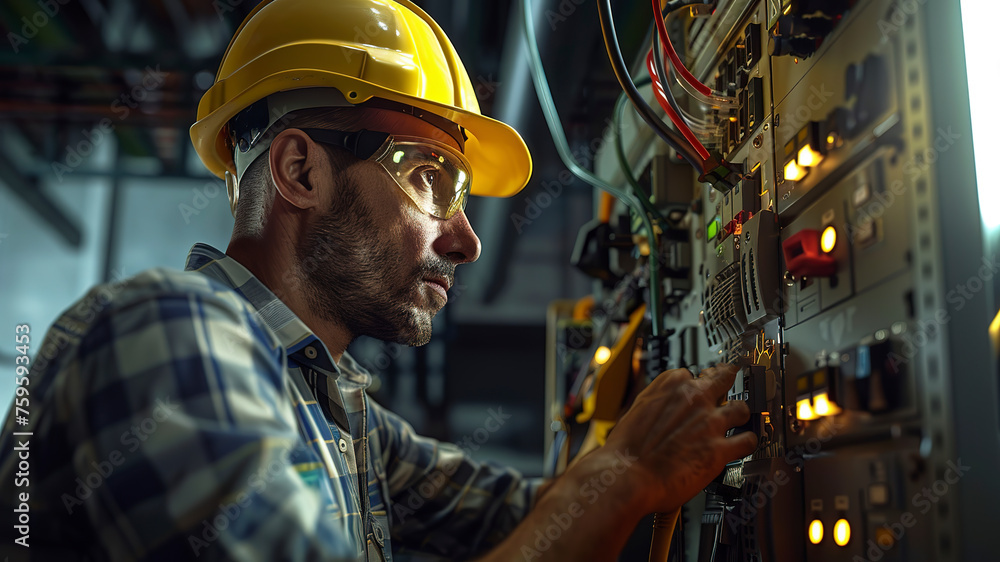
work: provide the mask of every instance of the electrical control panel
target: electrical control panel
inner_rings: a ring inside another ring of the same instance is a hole
[[[663,368],[700,369],[725,361],[743,366],[728,397],[747,401],[752,420],[734,431],[755,431],[760,442],[754,454],[731,464],[682,514],[670,560],[791,562],[978,560],[987,553],[982,521],[992,519],[990,502],[976,502],[977,471],[993,471],[998,452],[996,366],[988,345],[987,325],[995,312],[976,277],[983,260],[968,114],[954,109],[968,100],[941,96],[956,73],[943,53],[962,43],[957,3],[885,0],[733,0],[715,2],[712,10],[667,16],[667,28],[689,70],[729,103],[713,106],[689,97],[670,79],[680,110],[706,148],[738,171],[736,184],[701,184],[696,173],[686,176],[666,146],[638,133],[624,141],[630,155],[646,142],[637,166],[650,170],[650,190],[667,215],[657,258],[667,264],[673,252],[683,251],[685,266],[679,275],[660,280],[662,337],[643,351],[659,355]],[[612,177],[613,158],[597,156],[598,171]],[[989,482],[985,498],[998,499],[996,484]],[[983,423],[963,406],[976,402]],[[975,388],[993,393],[981,399]]]

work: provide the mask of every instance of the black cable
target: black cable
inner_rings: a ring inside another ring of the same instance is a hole
[[[708,4],[715,3],[707,0],[671,0],[664,5],[661,11],[661,15],[665,17],[672,12],[683,7],[698,4]]]
[[[677,114],[683,117],[682,113],[669,86],[670,79],[665,69],[662,53],[662,47],[659,41],[659,33],[658,28],[655,24],[652,29],[654,62],[658,75],[658,79],[667,100],[669,104]],[[665,18],[672,12],[681,8],[696,4],[708,3],[701,0],[672,0],[666,4],[661,12],[661,16]]]
[[[659,34],[655,25],[653,31],[652,47],[657,75],[657,79],[671,108],[683,119],[684,114],[679,107],[669,87],[666,71],[659,42]]]
[[[704,172],[701,159],[682,136],[668,127],[655,113],[638,91],[628,71],[621,52],[614,26],[610,0],[598,0],[598,6],[601,29],[607,52],[615,74],[626,95],[644,121],[670,146],[675,150],[691,165],[700,173]]]

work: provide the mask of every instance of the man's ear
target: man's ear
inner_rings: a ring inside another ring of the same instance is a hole
[[[309,173],[318,163],[323,151],[321,147],[312,141],[305,133],[298,129],[287,129],[276,136],[271,143],[269,150],[269,162],[272,180],[278,193],[292,205],[301,209],[307,209],[319,205],[320,193],[310,184]]]

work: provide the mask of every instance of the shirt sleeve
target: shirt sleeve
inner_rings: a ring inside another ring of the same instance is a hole
[[[112,560],[356,560],[360,558],[359,546],[327,517],[329,507],[316,489],[307,485],[289,460],[312,452],[299,436],[285,376],[284,353],[256,313],[233,295],[179,294],[140,299],[100,317],[82,339],[78,352],[79,376],[60,399],[67,409],[67,444],[72,450],[72,468],[80,481],[97,483],[67,508],[85,510],[98,542]]]
[[[453,560],[478,556],[498,544],[518,525],[535,503],[542,478],[526,478],[519,471],[492,463],[473,460],[459,446],[416,435],[411,425],[397,415],[369,400],[369,407],[380,443],[382,464],[388,497],[390,529],[394,550],[413,551],[446,557]],[[503,423],[503,410],[491,412],[495,423]]]

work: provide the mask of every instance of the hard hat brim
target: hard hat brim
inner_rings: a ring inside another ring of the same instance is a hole
[[[532,171],[531,157],[526,145],[520,135],[511,127],[497,120],[451,106],[419,98],[384,88],[361,79],[315,69],[290,69],[282,71],[261,72],[266,78],[243,88],[229,79],[220,80],[203,96],[197,113],[204,116],[191,126],[190,133],[195,149],[208,169],[222,179],[226,170],[235,173],[235,165],[223,131],[235,114],[234,108],[246,107],[273,92],[315,87],[336,87],[350,103],[359,104],[374,98],[387,99],[426,110],[451,121],[466,129],[468,136],[465,146],[465,154],[473,168],[472,195],[508,197],[518,193],[527,183]],[[241,90],[231,97],[224,95],[226,89]],[[254,63],[265,65],[267,60],[257,59]]]

